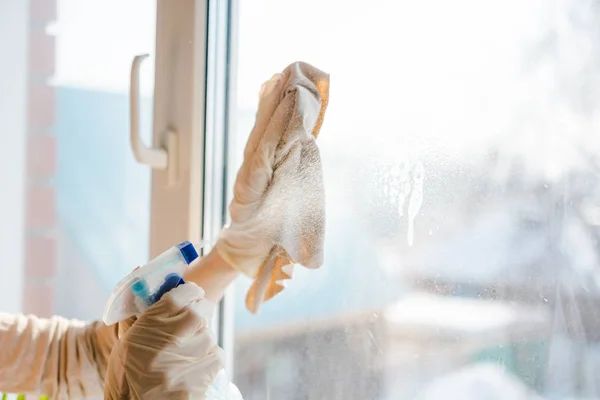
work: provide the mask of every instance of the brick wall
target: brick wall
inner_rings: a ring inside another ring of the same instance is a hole
[[[56,19],[56,0],[30,0],[29,19],[28,80],[27,134],[26,161],[26,198],[24,267],[23,312],[49,317],[54,311],[54,292],[58,261],[56,195],[53,183],[57,162],[57,148],[53,128],[55,124],[56,108],[55,88],[50,84],[55,68],[55,38],[46,33],[46,27]]]

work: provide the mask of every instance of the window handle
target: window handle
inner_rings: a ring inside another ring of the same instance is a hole
[[[139,81],[140,69],[142,62],[148,57],[148,53],[135,56],[132,63],[130,81],[130,143],[133,154],[137,162],[147,165],[153,169],[162,170],[167,170],[168,176],[168,184],[171,185],[176,182],[178,173],[177,169],[178,165],[178,146],[177,133],[171,130],[166,131],[164,146],[159,148],[149,147],[142,141],[139,130],[140,120],[140,86]]]

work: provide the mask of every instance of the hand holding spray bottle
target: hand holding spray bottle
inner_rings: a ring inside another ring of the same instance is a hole
[[[114,289],[106,305],[103,318],[106,325],[111,325],[133,316],[141,314],[170,290],[184,283],[183,275],[191,263],[198,258],[198,254],[194,246],[188,240],[172,247],[143,266],[136,269],[122,280]],[[243,400],[240,392],[228,379],[225,371],[221,370],[206,394],[206,400]]]

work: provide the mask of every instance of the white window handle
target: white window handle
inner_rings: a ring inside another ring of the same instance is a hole
[[[169,130],[167,133],[165,147],[161,148],[149,147],[144,144],[139,133],[139,123],[140,119],[139,115],[140,93],[139,83],[140,67],[142,63],[148,56],[148,54],[134,56],[131,69],[130,86],[130,141],[133,154],[137,162],[147,165],[154,169],[168,171],[168,185],[175,184],[177,178],[178,156],[178,142],[176,132]]]

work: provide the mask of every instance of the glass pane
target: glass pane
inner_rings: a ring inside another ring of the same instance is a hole
[[[249,314],[242,305],[249,280],[237,284],[235,327],[235,381],[247,400],[271,398],[302,399],[567,399],[600,397],[600,266],[600,158],[598,78],[600,8],[591,0],[482,2],[474,0],[383,1],[258,0],[240,3],[238,62],[234,144],[238,167],[246,139],[252,127],[261,83],[293,61],[304,60],[331,74],[330,106],[319,139],[327,190],[327,230],[325,263],[320,270],[297,269],[286,290],[264,306],[258,318]]]
[[[53,314],[88,319],[100,319],[104,304],[116,283],[138,263],[147,258],[149,240],[150,170],[134,161],[129,144],[129,81],[131,62],[135,54],[154,53],[156,1],[134,0],[125,2],[114,0],[53,0],[24,2],[32,7],[21,6],[18,2],[6,2],[2,7],[13,13],[10,23],[15,33],[23,36],[23,55],[4,45],[0,47],[2,54],[19,55],[11,58],[18,66],[7,79],[21,84],[12,91],[0,91],[0,100],[4,105],[7,98],[22,97],[23,101],[12,106],[14,113],[0,114],[0,118],[8,119],[15,113],[21,113],[25,123],[11,133],[16,152],[23,152],[23,157],[13,164],[14,171],[3,168],[0,172],[16,182],[11,188],[21,187],[23,191],[6,191],[0,204],[20,201],[25,204],[23,214],[11,223],[20,229],[20,236],[14,240],[24,246],[9,250],[22,252],[18,269],[23,278],[19,286],[1,294],[2,299],[18,297],[21,305],[10,310],[45,315]],[[144,66],[142,81],[142,126],[145,140],[149,141],[152,108],[153,72]],[[148,68],[154,61],[147,61]]]

